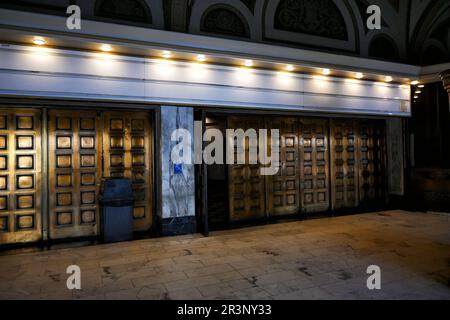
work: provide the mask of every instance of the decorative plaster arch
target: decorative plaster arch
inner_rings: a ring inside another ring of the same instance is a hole
[[[363,47],[367,47],[367,43],[365,41],[366,34],[365,29],[365,24],[366,22],[361,15],[358,6],[355,1],[348,1],[349,8],[351,9],[350,12],[352,15],[354,23],[355,33],[355,51],[359,53],[363,52]]]
[[[281,30],[275,29],[274,24],[276,12],[281,0],[272,0],[268,2],[264,17],[265,27],[264,34],[265,38],[270,40],[281,41],[313,46],[344,50],[347,51],[356,51],[356,41],[354,24],[350,13],[345,3],[341,0],[331,0],[339,11],[344,21],[347,32],[347,40],[334,39],[325,37],[302,33]],[[312,0],[302,0],[305,1],[314,1]]]

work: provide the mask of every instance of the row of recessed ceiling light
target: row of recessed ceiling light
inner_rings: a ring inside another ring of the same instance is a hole
[[[419,82],[418,81],[414,81],[410,83],[413,84],[411,85],[417,86],[417,87],[414,93],[414,100],[415,102],[421,97],[419,96],[422,92],[422,90],[420,89],[424,88],[424,85],[423,84],[419,84]]]
[[[46,40],[41,37],[36,37],[32,40],[35,45],[42,46],[46,44]],[[113,51],[112,45],[107,44],[102,44],[99,49],[104,52],[109,52]],[[198,54],[196,58],[197,62],[207,62],[207,57],[203,54]],[[172,57],[172,53],[169,51],[163,51],[161,55],[164,59],[169,59]],[[249,59],[245,59],[243,63],[245,67],[252,67],[254,64],[253,60]],[[285,71],[291,72],[296,70],[293,64],[287,64],[285,67]],[[360,72],[356,72],[353,76],[357,79],[364,79],[364,74]],[[322,74],[326,76],[331,74],[331,70],[327,68],[322,69]],[[390,76],[385,76],[384,81],[388,83],[393,81],[393,78]],[[417,85],[420,83],[417,81],[412,81],[410,85]],[[419,88],[423,87],[423,85],[419,85]],[[420,90],[415,93],[420,94]]]
[[[161,56],[166,59],[171,59],[172,55],[170,51],[164,51]],[[253,60],[247,59],[245,60],[244,61],[244,66],[247,67],[251,67],[254,65]],[[205,55],[201,54],[198,54],[196,60],[200,62],[204,62],[207,60]],[[284,69],[289,72],[295,71],[295,67],[291,64],[287,64]],[[364,74],[360,72],[356,72],[355,74],[355,78],[358,79],[362,79],[364,78]],[[331,74],[331,70],[327,68],[323,68],[325,69],[322,69],[322,74],[325,75],[329,75]],[[390,75],[385,77],[385,82],[389,82],[393,81],[393,79]]]

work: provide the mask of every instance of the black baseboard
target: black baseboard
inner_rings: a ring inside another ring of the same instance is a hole
[[[171,236],[191,234],[196,233],[196,216],[184,216],[186,217],[162,218],[158,217],[159,233],[160,236]]]

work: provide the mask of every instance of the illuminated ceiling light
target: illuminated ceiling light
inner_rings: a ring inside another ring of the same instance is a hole
[[[202,54],[198,54],[200,55],[197,55],[197,61],[201,62],[205,62],[206,60],[206,56]]]
[[[414,92],[416,93],[414,94],[421,94],[423,92],[419,90],[418,90]]]
[[[247,67],[252,67],[253,65],[253,61],[251,60],[245,60],[244,65]]]
[[[415,80],[410,83],[410,84],[414,86],[420,83],[418,82],[420,81]]]
[[[390,76],[386,76],[385,78],[385,82],[389,82],[393,81],[393,78]]]
[[[423,83],[422,85],[418,85],[418,88],[424,88],[424,87]]]
[[[44,38],[40,37],[35,37],[33,38],[33,42],[36,46],[37,45],[41,46],[46,44],[46,40]]]
[[[355,77],[358,79],[362,79],[364,76],[364,74],[359,72],[355,74]]]
[[[359,83],[358,80],[349,78],[350,79],[345,79],[345,82],[355,84]]]
[[[102,46],[101,44],[100,50],[104,52],[111,52],[113,49],[111,45],[107,44],[103,44]]]
[[[330,75],[331,73],[330,69],[323,69],[322,72],[323,75]]]
[[[420,97],[418,96],[414,96],[414,99],[418,99]]]
[[[293,65],[289,64],[286,66],[286,70],[290,72],[294,71],[295,69]]]
[[[313,78],[317,80],[326,81],[330,79],[326,79],[328,78],[322,75],[313,75]]]
[[[170,51],[165,51],[162,53],[162,57],[165,59],[169,59],[173,56],[172,55]]]

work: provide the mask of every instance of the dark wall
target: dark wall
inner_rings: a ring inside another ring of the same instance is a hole
[[[450,109],[448,95],[441,82],[427,85],[421,89],[422,93],[418,94],[419,98],[414,100],[412,107],[412,118],[408,120],[407,132],[408,151],[408,163],[406,185],[407,202],[410,209],[433,210],[439,210],[450,212]]]

